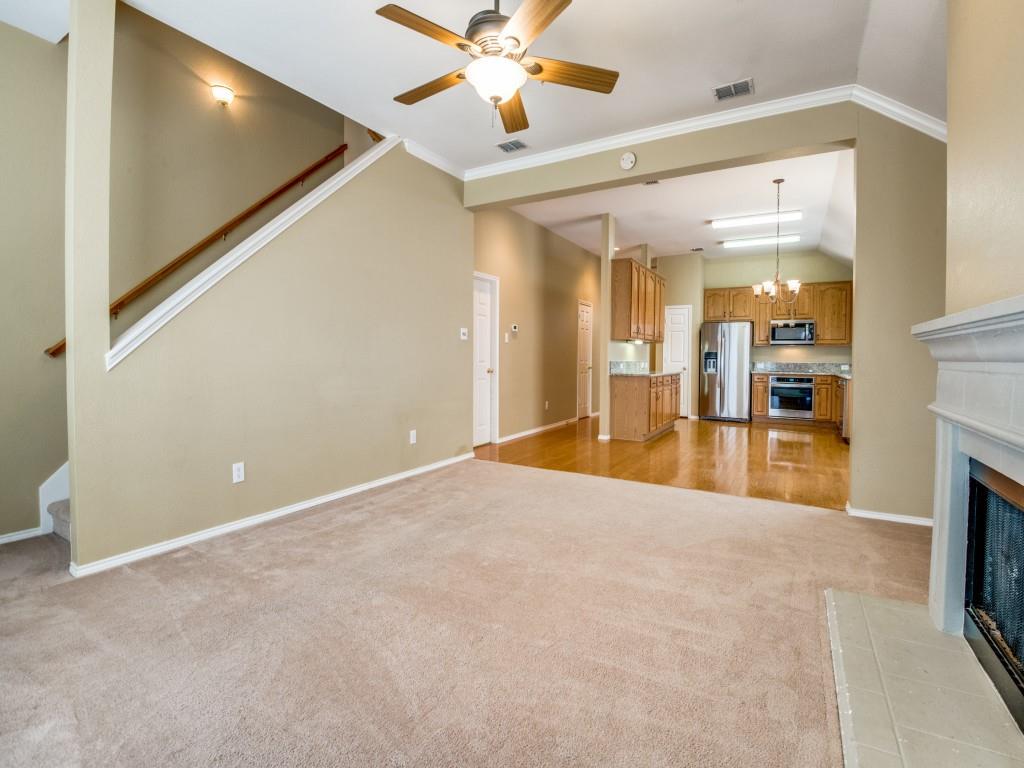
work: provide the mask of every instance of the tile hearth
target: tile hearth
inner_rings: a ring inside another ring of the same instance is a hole
[[[846,768],[888,767],[899,768],[991,768],[1024,768],[1024,737],[964,638],[944,633],[935,628],[925,605],[888,600],[834,590],[825,591]]]

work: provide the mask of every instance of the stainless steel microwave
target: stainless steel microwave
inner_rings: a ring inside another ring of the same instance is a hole
[[[811,320],[774,320],[771,322],[770,339],[770,345],[813,345],[815,341],[815,322]]]

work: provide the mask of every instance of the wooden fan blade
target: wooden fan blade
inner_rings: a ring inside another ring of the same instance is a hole
[[[394,4],[388,4],[378,9],[376,13],[383,17],[443,43],[464,50],[478,50],[477,46],[470,41],[459,35],[430,21]]]
[[[530,77],[534,79],[607,94],[613,90],[619,76],[618,72],[591,66],[540,57],[530,56],[523,64]]]
[[[459,69],[417,87],[395,97],[395,101],[407,105],[411,105],[456,85],[464,81],[463,69]]]
[[[512,98],[505,102],[498,105],[498,110],[500,114],[505,131],[510,134],[529,128],[529,124],[522,99],[520,93],[517,92]]]
[[[519,42],[519,51],[524,51],[554,20],[569,4],[572,0],[525,0],[509,20],[501,33],[501,37],[515,37]]]

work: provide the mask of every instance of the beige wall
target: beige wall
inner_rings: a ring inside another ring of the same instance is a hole
[[[499,431],[503,437],[577,416],[576,361],[577,357],[578,299],[594,304],[593,353],[595,372],[597,367],[598,315],[600,268],[598,257],[510,210],[496,209],[475,214],[475,270],[500,277],[499,358]],[[594,375],[591,411],[599,409],[597,379]],[[504,334],[514,322],[521,328],[505,343]]]
[[[295,174],[346,141],[343,116],[252,69],[120,2],[116,18],[112,124],[110,292],[117,297]],[[344,158],[335,160],[318,173],[207,250],[179,272],[139,300],[112,322],[112,336],[117,336],[160,301],[326,177],[341,168]],[[229,107],[222,107],[211,98],[210,85],[218,82],[234,88],[237,97]],[[352,124],[355,145],[350,159],[363,149],[368,139],[362,127]]]
[[[853,437],[851,444],[851,504],[857,508],[931,517],[934,463],[934,417],[926,408],[934,399],[937,368],[925,345],[910,337],[910,326],[943,315],[945,284],[944,253],[945,249],[946,145],[868,110],[861,111],[856,158],[857,246],[854,264]]]
[[[772,278],[775,270],[775,254],[760,255],[734,258],[705,258],[704,283],[706,288],[749,286]],[[853,275],[852,262],[833,257],[816,250],[782,253],[781,264],[783,279],[794,277],[805,283],[851,280]]]
[[[38,526],[38,486],[67,459],[64,361],[46,358],[41,351],[63,336],[63,224],[65,92],[67,45],[56,46],[0,22],[0,104],[5,116],[0,122],[0,355],[3,362],[0,390],[0,535]]]
[[[856,146],[857,212],[854,312],[854,396],[852,420],[854,439],[851,455],[851,505],[888,513],[931,516],[933,425],[925,406],[933,399],[936,369],[924,348],[909,337],[910,324],[940,315],[945,291],[945,145],[857,105],[847,102],[651,141],[630,148],[639,156],[635,172],[624,172],[617,166],[621,148],[556,163],[466,182],[465,201],[472,207],[503,205],[635,183],[650,178],[664,178],[812,152]]]
[[[98,367],[82,372],[79,382],[75,560],[81,564],[471,451],[471,347],[457,331],[471,324],[471,276],[473,269],[473,216],[461,206],[462,183],[410,156],[399,145],[298,222],[188,308],[108,374]],[[231,463],[246,461],[246,482],[231,485]],[[418,429],[418,444],[409,446],[408,430]],[[395,211],[402,211],[402,226],[395,226]]]
[[[658,273],[666,278],[664,301],[665,305],[689,305],[693,307],[691,317],[692,325],[690,379],[690,401],[689,408],[691,415],[698,412],[699,378],[696,374],[698,368],[700,328],[703,321],[703,287],[705,279],[706,263],[700,253],[689,253],[658,258],[654,264]],[[660,370],[663,364],[663,344],[655,345],[652,364],[654,368]]]
[[[1024,293],[1024,257],[1020,254],[1024,228],[1024,152],[1021,148],[1021,126],[1024,121],[1024,104],[1014,92],[1011,96],[1001,83],[1017,83],[1016,76],[1024,71],[1024,46],[1021,42],[1021,31],[1024,27],[1024,4],[1018,0],[950,0],[948,12],[948,152],[949,173],[946,312],[950,313]]]

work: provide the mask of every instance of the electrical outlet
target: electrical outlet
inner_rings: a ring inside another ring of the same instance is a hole
[[[409,445],[415,445],[417,441],[417,431],[414,429],[409,431]]]
[[[232,480],[233,484],[242,483],[245,479],[245,466],[244,462],[239,462],[232,465]]]
[[[509,343],[510,337],[508,332],[507,331],[504,335],[504,340],[506,344]]]
[[[544,404],[544,408],[546,412],[549,408],[549,401],[546,400]]]
[[[460,340],[468,340],[469,336],[469,332],[468,328],[460,328]]]

